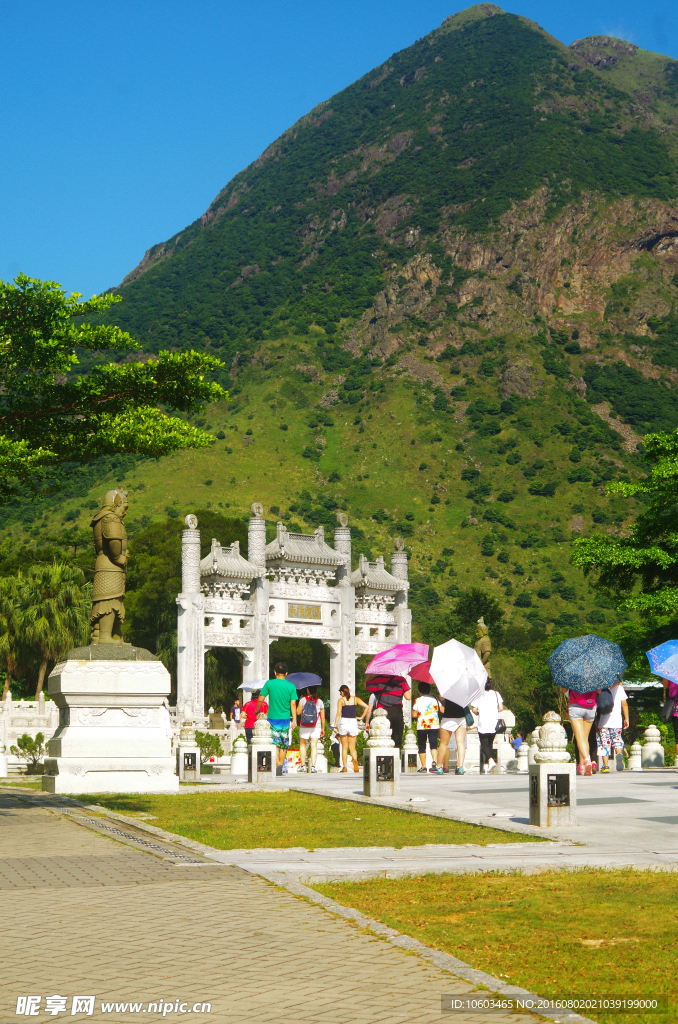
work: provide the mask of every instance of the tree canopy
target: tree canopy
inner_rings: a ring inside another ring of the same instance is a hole
[[[675,612],[678,608],[678,429],[671,434],[659,433],[645,435],[644,460],[651,465],[649,476],[637,483],[616,482],[608,485],[608,493],[617,493],[627,497],[638,496],[645,499],[646,507],[637,518],[628,537],[597,536],[576,540],[572,562],[583,569],[585,575],[593,577],[592,586],[606,595],[621,602],[624,607],[652,613]]]
[[[7,501],[24,485],[37,487],[63,463],[84,463],[108,454],[132,453],[158,457],[180,449],[207,447],[213,440],[210,435],[166,411],[189,412],[200,410],[203,402],[227,396],[223,389],[205,377],[223,365],[214,357],[194,352],[172,353],[164,351],[147,361],[104,362],[83,370],[77,351],[129,353],[141,348],[130,335],[116,326],[86,322],[122,300],[117,295],[104,295],[82,302],[78,292],[68,296],[58,284],[19,275],[13,284],[0,281],[0,377],[4,383],[0,396],[0,502]]]

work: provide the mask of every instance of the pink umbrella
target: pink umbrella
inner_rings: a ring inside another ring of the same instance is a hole
[[[370,662],[365,670],[366,674],[404,675],[409,673],[410,668],[428,659],[429,646],[425,644],[415,642],[406,644],[398,644],[376,655]]]

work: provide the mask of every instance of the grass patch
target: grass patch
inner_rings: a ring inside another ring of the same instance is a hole
[[[355,883],[315,885],[316,890],[435,948],[454,955],[487,972],[543,996],[653,997],[669,995],[668,1013],[582,1013],[604,1024],[632,1021],[636,1024],[653,1024],[676,1019],[676,1001],[674,981],[675,937],[678,925],[678,875],[666,872],[639,872],[629,869],[618,871],[591,870],[552,872],[536,875],[432,875],[411,879],[382,879]]]
[[[23,776],[13,776],[6,778],[0,779],[0,786],[14,788],[19,788],[29,790],[41,791],[42,785],[42,776],[29,777]]]
[[[540,841],[535,838],[430,816],[295,792],[279,793],[191,793],[179,797],[158,795],[120,795],[84,796],[80,798],[87,803],[95,803],[122,814],[152,814],[157,827],[220,849],[239,849],[304,847],[308,848],[390,846],[398,848],[428,844],[486,844]]]

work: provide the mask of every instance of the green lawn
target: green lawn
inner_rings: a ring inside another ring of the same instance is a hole
[[[677,1019],[675,975],[676,938],[678,931],[678,875],[669,873],[626,871],[549,872],[537,875],[431,875],[410,879],[382,879],[356,883],[315,885],[316,890],[437,949],[453,954],[473,966],[545,997],[583,996],[624,997],[669,996],[669,1012],[610,1014],[581,1010],[583,1015],[608,1024],[660,1024]]]
[[[0,779],[0,786],[5,787],[40,791],[42,786],[42,780],[40,776],[11,776],[11,777]]]
[[[415,846],[430,843],[479,844],[541,841],[530,836],[509,833],[421,814],[294,792],[257,793],[183,793],[178,796],[136,796],[120,795],[84,796],[80,798],[87,803],[95,803],[119,813],[152,815],[152,823],[156,826],[220,849],[304,847],[310,849],[321,847]]]

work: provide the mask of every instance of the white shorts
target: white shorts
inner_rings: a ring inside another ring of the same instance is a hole
[[[300,739],[318,739],[321,735],[321,720],[320,716],[314,726],[309,726],[299,725],[299,731]]]
[[[464,716],[463,718],[443,718],[440,724],[440,729],[448,731],[454,736],[457,730],[462,726],[466,727],[466,720]]]
[[[350,736],[357,737],[359,732],[357,719],[342,718],[340,717],[337,731],[339,736]]]

